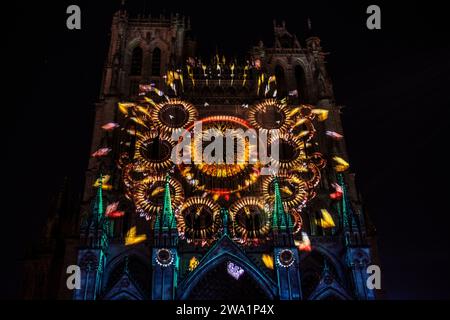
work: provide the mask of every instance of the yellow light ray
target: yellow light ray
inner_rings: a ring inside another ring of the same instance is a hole
[[[189,264],[189,271],[192,271],[196,269],[199,264],[199,260],[194,256],[190,259]]]
[[[100,185],[100,183],[105,184],[110,181],[111,176],[109,175],[106,175],[102,176],[102,178],[98,178],[94,183],[93,186],[95,187],[99,187]]]
[[[280,190],[290,196],[294,193],[286,186],[282,186],[284,187],[280,188]]]
[[[306,130],[305,130],[301,132],[296,136],[300,139],[309,135],[310,133],[310,131]]]
[[[158,105],[150,98],[146,97],[145,97],[144,96],[145,101],[155,107]]]
[[[130,119],[135,122],[135,123],[140,125],[146,128],[148,128],[148,127],[144,122],[142,119],[135,117],[131,117]]]
[[[350,166],[349,163],[340,157],[335,156],[334,158],[333,156],[333,160],[337,163],[334,168],[336,172],[343,172],[347,170]]]
[[[300,108],[298,107],[296,108],[294,108],[291,112],[290,110],[289,116],[290,116],[292,117],[300,111]]]
[[[269,269],[273,270],[274,268],[274,260],[272,256],[273,255],[267,254],[263,254],[262,256],[262,260],[265,266]]]
[[[163,192],[164,190],[164,188],[162,187],[158,187],[152,192],[151,196],[153,197]]]
[[[132,107],[136,105],[133,103],[118,103],[118,107],[120,112],[126,115],[128,114],[128,110],[131,106]]]
[[[126,246],[133,245],[140,243],[146,240],[147,239],[145,234],[140,235],[136,235],[136,226],[134,226],[128,231],[126,236],[125,239],[125,244]]]
[[[321,212],[322,218],[316,220],[316,224],[322,227],[323,228],[331,228],[335,227],[335,223],[330,213],[325,209],[321,209]]]
[[[148,116],[149,117],[151,117],[150,112],[147,110],[149,109],[141,106],[138,106],[136,107],[138,111]]]
[[[324,121],[328,119],[328,117],[329,111],[324,109],[313,109],[312,112],[313,113],[316,115],[319,121]]]
[[[276,76],[274,75],[270,76],[268,79],[268,83],[269,85],[273,83],[277,84],[276,83]]]
[[[306,118],[302,118],[300,119],[294,124],[293,128],[297,128],[296,127],[301,125],[307,122],[309,120]],[[298,107],[297,109],[299,109]]]
[[[109,184],[102,184],[102,190],[106,190],[108,191],[113,189],[113,186]]]

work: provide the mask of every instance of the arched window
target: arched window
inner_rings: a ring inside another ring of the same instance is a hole
[[[315,250],[309,253],[304,253],[301,255],[300,266],[301,281],[303,298],[305,299],[312,298],[316,299],[318,297],[311,297],[312,292],[313,293],[320,282],[324,275],[325,266],[327,266],[327,273],[333,278],[339,281],[338,273],[335,266],[330,259],[319,252]],[[323,298],[325,298],[330,295],[324,295]]]
[[[115,266],[114,269],[108,271],[107,276],[107,282],[104,288],[104,292],[108,293],[124,275],[126,268],[132,278],[140,288],[146,296],[151,296],[151,279],[152,271],[148,265],[144,263],[144,261],[139,258],[135,256],[129,256],[128,261],[124,259]]]
[[[228,262],[224,261],[208,271],[201,274],[201,278],[193,288],[188,297],[188,300],[202,300],[206,299],[211,300],[227,300],[239,297],[245,297],[246,300],[265,300],[270,299],[262,288],[260,283],[247,271],[237,264],[236,265],[244,271],[235,279],[228,270]]]
[[[304,70],[301,65],[297,65],[294,70],[297,87],[298,97],[300,103],[304,103],[307,102],[307,90],[306,79],[305,75]]]
[[[143,52],[142,48],[138,47],[137,47],[133,49],[132,54],[131,62],[130,75],[141,75],[142,63],[143,56]]]
[[[159,48],[155,48],[153,51],[152,56],[152,64],[151,75],[154,76],[160,76],[161,74],[161,51]]]
[[[277,83],[277,96],[279,97],[283,97],[287,96],[287,86],[285,77],[285,73],[283,67],[279,65],[278,64],[275,68],[275,75]]]

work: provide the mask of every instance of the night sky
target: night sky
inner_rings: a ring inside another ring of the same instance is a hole
[[[450,298],[449,217],[448,141],[450,98],[450,38],[443,5],[430,2],[414,3],[407,1],[397,3],[334,1],[260,1],[243,5],[244,1],[184,2],[138,0],[127,3],[131,11],[154,14],[176,12],[190,16],[201,55],[208,56],[216,51],[230,55],[243,55],[261,39],[268,44],[272,39],[273,19],[285,20],[288,30],[304,41],[308,16],[316,34],[320,36],[325,51],[329,52],[328,69],[333,81],[337,104],[345,106],[343,110],[344,127],[352,171],[357,173],[357,181],[366,207],[377,229],[383,288],[388,299],[429,299]],[[8,19],[6,45],[2,48],[8,57],[3,61],[8,74],[2,78],[7,85],[2,96],[2,157],[7,161],[3,164],[2,203],[3,270],[2,297],[17,297],[21,262],[28,247],[37,242],[53,199],[65,176],[69,177],[73,192],[80,193],[88,158],[95,103],[99,94],[103,64],[106,57],[111,19],[120,1],[16,1],[16,6],[1,13]],[[77,3],[82,9],[82,31],[66,30],[66,7]],[[382,30],[371,31],[366,28],[366,9],[369,4],[379,4],[382,12]]]

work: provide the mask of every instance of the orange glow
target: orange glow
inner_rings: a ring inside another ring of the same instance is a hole
[[[335,190],[335,192],[329,195],[332,200],[341,200],[343,196],[343,190],[341,186],[336,183],[333,183],[332,185]]]
[[[111,190],[113,189],[112,185],[106,183],[108,183],[110,179],[110,177],[109,175],[104,175],[100,181],[100,178],[96,180],[94,184],[93,183],[93,187],[99,188],[100,186],[100,182],[102,185],[102,189],[105,190]]]
[[[155,107],[156,106],[158,105],[150,98],[146,97],[145,98],[144,96],[145,101]]]
[[[107,206],[105,213],[105,216],[112,219],[117,218],[123,217],[125,215],[124,211],[120,211],[116,210],[118,209],[119,202],[115,202]]]
[[[118,105],[119,111],[125,115],[129,114],[128,113],[128,109],[131,107],[133,107],[136,105],[133,103],[118,103]]]
[[[336,165],[334,167],[335,171],[340,173],[346,171],[350,166],[348,162],[347,162],[343,159],[339,157],[335,156],[333,159],[336,163]]]
[[[325,209],[321,209],[322,218],[316,220],[316,224],[322,227],[323,228],[330,228],[335,227],[335,224],[333,219],[330,213]]]
[[[140,243],[146,240],[147,239],[145,234],[139,235],[137,237],[136,232],[136,227],[134,226],[128,231],[126,236],[125,239],[125,244],[126,246],[133,245]]]
[[[196,269],[199,264],[199,260],[194,256],[190,259],[189,264],[189,271],[192,271]]]
[[[203,119],[196,121],[198,122],[205,123],[221,121],[225,121],[235,123],[243,126],[247,128],[249,130],[250,126],[248,122],[240,118],[231,116],[227,116],[219,115],[220,116],[215,116],[207,117]],[[187,128],[186,131],[190,131],[194,126],[194,124],[193,124]]]
[[[323,121],[327,120],[328,118],[329,111],[324,109],[314,109],[313,108],[312,113],[316,115],[318,120],[322,122]]]
[[[310,240],[306,232],[302,232],[302,239],[301,241],[297,240],[295,240],[295,244],[297,247],[299,251],[311,252],[312,250],[312,248]]]
[[[274,261],[273,257],[269,254],[263,254],[262,256],[262,260],[265,266],[269,269],[273,270],[274,268]]]
[[[113,212],[112,212],[106,215],[109,218],[114,219],[123,217],[125,214],[125,212],[123,211],[115,211]]]

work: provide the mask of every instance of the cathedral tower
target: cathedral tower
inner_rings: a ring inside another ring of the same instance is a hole
[[[207,61],[195,57],[195,42],[190,39],[190,20],[178,15],[133,18],[122,8],[113,16],[110,44],[104,69],[100,99],[97,103],[90,159],[81,208],[79,243],[66,252],[76,252],[72,260],[80,266],[82,274],[81,289],[73,293],[62,287],[58,296],[79,299],[146,299],[161,300],[184,299],[227,299],[243,296],[254,299],[374,299],[374,292],[366,287],[367,267],[373,263],[374,239],[356,187],[346,151],[339,106],[335,102],[332,84],[326,68],[326,55],[317,36],[309,36],[304,41],[288,31],[286,24],[274,22],[274,41],[270,45],[261,42],[240,59],[233,59],[214,52]],[[277,165],[277,173],[262,174],[265,164],[251,159],[260,156],[261,149],[251,149],[253,133],[268,135],[270,143],[279,146],[279,159],[271,158]],[[232,144],[222,146],[237,159],[243,157],[243,163],[228,163],[213,151],[214,162],[196,161],[210,147],[205,140],[224,141],[227,129],[235,132]],[[172,162],[173,149],[182,141],[190,147],[191,153],[179,163]],[[198,122],[201,126],[202,141],[195,134]],[[242,138],[241,148],[235,142]]]

